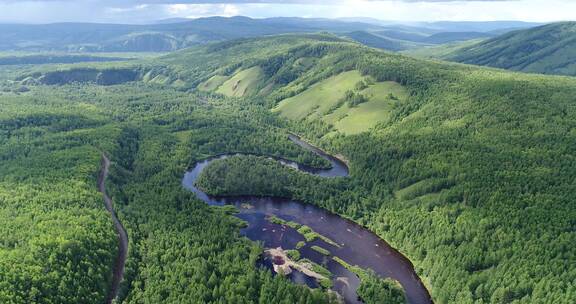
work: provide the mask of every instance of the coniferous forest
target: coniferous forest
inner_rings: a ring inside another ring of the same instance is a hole
[[[243,153],[208,165],[196,184],[211,195],[280,196],[319,206],[370,229],[408,258],[435,303],[573,303],[576,296],[576,102],[576,80],[568,77],[521,74],[479,67],[415,59],[358,45],[329,34],[301,34],[235,40],[186,49],[159,57],[116,62],[98,62],[16,67],[0,71],[0,303],[103,303],[108,295],[118,246],[116,233],[97,186],[103,153],[113,162],[106,184],[117,215],[129,234],[129,251],[117,303],[339,303],[338,295],[324,287],[308,288],[258,265],[265,247],[241,235],[244,223],[227,208],[206,205],[182,186],[183,174],[197,162],[220,154]],[[315,168],[327,168],[328,161],[288,140],[293,133],[345,160],[351,170],[348,178],[322,178],[285,167],[267,156],[291,160]],[[401,286],[360,269],[358,294],[364,303],[397,303],[406,301]],[[370,120],[370,128],[357,129],[355,123]],[[334,84],[340,88],[331,92],[321,89]],[[346,99],[360,100],[351,107]]]

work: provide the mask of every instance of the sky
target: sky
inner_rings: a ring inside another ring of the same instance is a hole
[[[576,0],[227,0],[52,0],[0,0],[0,23],[38,23],[71,22],[132,23],[138,24],[153,22],[157,20],[173,18],[196,18],[212,16],[247,16],[257,18],[287,16],[329,18],[366,17],[389,21],[484,21],[511,20],[541,22],[576,20]]]

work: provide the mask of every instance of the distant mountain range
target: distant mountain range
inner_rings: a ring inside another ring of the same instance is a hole
[[[405,24],[389,23],[372,19],[343,20],[296,18],[282,18],[254,19],[246,17],[212,17],[197,19],[175,19],[161,20],[153,24],[145,25],[67,23],[40,25],[0,24],[0,51],[55,51],[78,52],[166,52],[211,42],[250,37],[287,33],[319,32],[324,31],[334,33],[374,47],[395,51],[416,47],[471,39],[492,37],[496,35],[495,31],[507,31],[513,28],[529,27],[536,25],[531,23],[509,22],[446,22]]]
[[[440,58],[464,63],[488,66],[518,71],[548,74],[576,75],[576,22],[561,22],[523,30],[515,31],[465,47],[458,49]]]
[[[508,31],[518,29],[524,29],[544,25],[542,23],[515,21],[483,21],[479,22],[471,21],[442,21],[438,22],[434,22],[416,23],[415,26],[433,29],[442,32],[491,32],[502,33],[502,31]]]

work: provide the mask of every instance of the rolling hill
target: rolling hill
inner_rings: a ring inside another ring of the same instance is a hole
[[[517,71],[547,74],[576,75],[576,22],[564,22],[511,32],[458,50],[441,57],[445,59],[459,62],[507,69]]]
[[[312,18],[279,18],[255,19],[239,16],[230,18],[220,17],[164,20],[152,24],[140,25],[116,24],[63,23],[36,25],[20,24],[0,24],[0,51],[37,51],[82,52],[166,52],[213,42],[235,39],[287,33],[311,33],[325,31],[345,36],[370,46],[394,51],[421,46],[416,43],[435,44],[488,36],[493,35],[481,29],[497,29],[505,31],[505,24],[472,24],[464,23],[457,26],[450,23],[443,25],[434,23],[410,26],[398,24],[385,25],[369,20],[365,22]],[[455,33],[458,26],[473,29],[463,33]]]
[[[253,19],[246,17],[211,17],[196,19],[182,19],[146,25],[64,23],[41,25],[0,24],[0,50],[53,51],[112,52],[165,52],[216,41],[294,32],[311,32],[326,31],[343,33],[353,31],[382,29],[379,26],[365,23],[347,22],[325,19],[285,18]]]
[[[562,168],[573,157],[564,153],[574,140],[573,121],[566,117],[575,115],[571,96],[576,93],[574,80],[536,75],[523,75],[488,69],[419,60],[380,52],[325,36],[285,36],[217,45],[210,49],[187,51],[168,56],[165,60],[185,69],[183,62],[209,62],[208,55],[218,57],[225,65],[216,65],[205,78],[233,76],[257,66],[266,74],[246,97],[267,100],[272,111],[289,120],[293,129],[337,149],[351,161],[353,170],[368,189],[359,186],[352,192],[365,194],[373,199],[352,198],[344,194],[334,196],[321,194],[305,198],[342,214],[367,221],[368,225],[406,251],[427,279],[436,302],[528,302],[551,301],[569,303],[571,288],[563,282],[570,282],[570,271],[565,272],[566,260],[553,258],[552,252],[566,252],[566,239],[572,239],[570,214],[574,213],[567,189],[574,189],[573,168]],[[534,266],[540,263],[548,264],[553,260],[565,266]],[[356,107],[350,106],[358,95],[364,96]],[[553,172],[561,172],[562,177],[552,177]]]
[[[434,34],[426,38],[423,42],[431,44],[441,44],[478,39],[483,39],[495,36],[495,34],[478,32],[443,32],[441,33]]]
[[[530,28],[543,25],[543,23],[517,21],[439,21],[433,22],[416,23],[415,26],[433,29],[439,32],[482,32],[486,33],[491,32],[497,32],[501,33],[513,30]]]
[[[386,50],[393,51],[399,51],[408,49],[414,47],[414,43],[410,43],[410,41],[406,41],[390,38],[373,33],[368,32],[364,31],[357,31],[351,32],[342,36],[349,38],[354,41],[358,42],[367,46]]]
[[[2,171],[1,190],[11,207],[0,213],[8,224],[0,252],[0,272],[0,286],[18,286],[0,297],[33,296],[30,285],[54,298],[82,290],[82,296],[102,294],[89,288],[93,282],[70,280],[74,285],[61,286],[57,296],[50,293],[54,276],[71,277],[80,261],[74,260],[73,250],[101,254],[100,263],[83,267],[105,279],[107,261],[114,252],[104,250],[106,221],[102,213],[90,218],[99,224],[98,238],[78,223],[81,238],[76,244],[53,236],[66,226],[44,225],[28,245],[27,227],[43,212],[60,212],[62,221],[75,216],[63,203],[81,204],[76,196],[65,197],[61,189],[40,178],[52,165],[56,181],[64,183],[72,171],[76,188],[89,191],[101,147],[110,151],[116,163],[109,182],[119,213],[133,239],[123,297],[129,302],[175,302],[187,298],[200,298],[207,302],[275,302],[298,295],[297,302],[328,303],[325,293],[294,286],[254,267],[262,248],[239,235],[241,223],[230,216],[230,209],[204,206],[183,192],[180,179],[187,165],[214,155],[241,152],[250,154],[283,155],[310,163],[312,159],[286,140],[287,131],[297,133],[349,161],[350,179],[318,179],[286,169],[295,178],[282,185],[270,178],[262,186],[245,178],[266,171],[267,158],[232,163],[214,174],[229,174],[230,185],[219,185],[221,195],[246,182],[266,194],[282,194],[321,207],[368,227],[408,257],[436,303],[572,303],[574,292],[576,247],[574,194],[576,177],[574,145],[576,138],[575,78],[524,74],[486,68],[417,59],[364,46],[331,34],[290,34],[221,42],[178,51],[160,58],[137,61],[43,67],[3,82],[0,112]],[[45,192],[40,185],[68,199],[48,210],[25,195],[31,187]],[[49,242],[68,264],[49,259],[55,265],[48,277],[33,257],[50,258],[52,252],[39,252],[36,242]],[[368,282],[366,297],[379,304],[373,284]],[[96,205],[92,201],[83,205],[87,215]],[[55,153],[61,161],[46,161]],[[21,220],[12,225],[15,211]],[[29,91],[19,92],[22,85]]]

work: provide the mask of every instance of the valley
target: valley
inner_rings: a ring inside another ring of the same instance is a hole
[[[117,303],[339,303],[341,296],[349,303],[475,303],[571,303],[575,291],[574,209],[576,120],[576,80],[570,77],[529,74],[415,58],[367,47],[331,33],[296,33],[228,40],[184,49],[156,57],[143,56],[123,61],[56,63],[8,66],[0,71],[0,219],[4,224],[0,229],[0,303],[102,303],[117,286]],[[117,223],[122,223],[128,238],[125,268],[120,280],[115,265],[125,248],[118,246]],[[276,274],[270,252],[295,265],[289,278]],[[99,191],[106,192],[111,201],[107,211]],[[108,169],[105,190],[101,174]],[[102,152],[110,161],[102,166]]]

